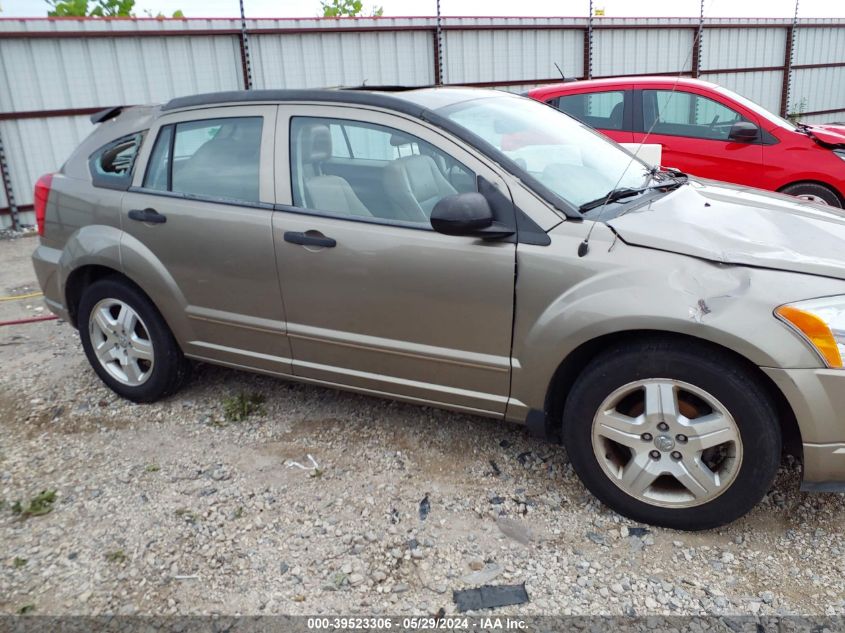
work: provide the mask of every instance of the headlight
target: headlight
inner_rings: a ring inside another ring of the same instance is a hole
[[[829,367],[836,368],[843,368],[843,357],[845,357],[845,296],[833,296],[788,304],[778,307],[775,311],[775,315],[802,335],[815,349]]]
[[[835,149],[834,148],[833,153],[840,158],[840,159],[845,160],[845,149]]]

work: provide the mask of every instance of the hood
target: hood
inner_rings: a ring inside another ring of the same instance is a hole
[[[721,263],[741,264],[845,279],[845,211],[780,194],[711,181],[691,180],[688,184],[650,203],[606,221],[624,241],[629,244],[685,254]]]
[[[829,125],[810,125],[802,126],[802,129],[809,133],[811,137],[818,141],[823,145],[845,147],[845,125],[839,125],[831,124]]]

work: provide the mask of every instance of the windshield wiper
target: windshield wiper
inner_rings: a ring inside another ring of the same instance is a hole
[[[610,203],[626,198],[635,196],[649,190],[662,189],[668,190],[677,188],[687,181],[687,175],[677,171],[671,178],[659,183],[637,188],[629,188],[625,187],[612,190],[606,195],[589,202],[583,204],[578,208],[582,213]]]

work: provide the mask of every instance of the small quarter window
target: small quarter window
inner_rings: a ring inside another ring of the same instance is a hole
[[[131,183],[133,169],[138,150],[145,134],[141,132],[120,138],[98,149],[89,159],[89,168],[92,176],[94,186],[123,190],[128,189]]]

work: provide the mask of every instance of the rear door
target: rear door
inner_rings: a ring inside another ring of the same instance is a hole
[[[763,172],[762,138],[755,142],[736,142],[729,139],[730,130],[735,122],[749,121],[759,126],[759,122],[753,113],[741,111],[723,102],[688,89],[652,88],[638,86],[635,96],[635,123],[640,130],[634,134],[635,142],[642,142],[650,128],[647,143],[662,145],[662,164],[705,178],[758,186]]]
[[[233,365],[284,373],[290,372],[290,353],[285,334],[285,318],[276,271],[272,227],[272,213],[274,197],[273,156],[276,106],[234,106],[177,113],[162,117],[149,134],[154,143],[145,144],[140,171],[123,201],[122,216],[126,257],[143,257],[159,269],[156,283],[164,283],[179,300],[189,332],[183,347],[187,355]],[[131,269],[132,261],[124,262]]]
[[[610,138],[620,143],[629,143],[633,142],[632,124],[633,110],[631,100],[632,91],[619,88],[586,92],[568,92],[549,100],[551,104],[567,114],[600,131]]]
[[[414,400],[428,401],[503,416],[509,392],[516,244],[512,241],[491,241],[438,234],[431,228],[429,217],[435,203],[448,195],[487,187],[506,202],[501,221],[514,222],[508,188],[495,170],[453,142],[416,121],[388,113],[345,107],[280,105],[277,129],[277,205],[273,227],[296,376]]]

